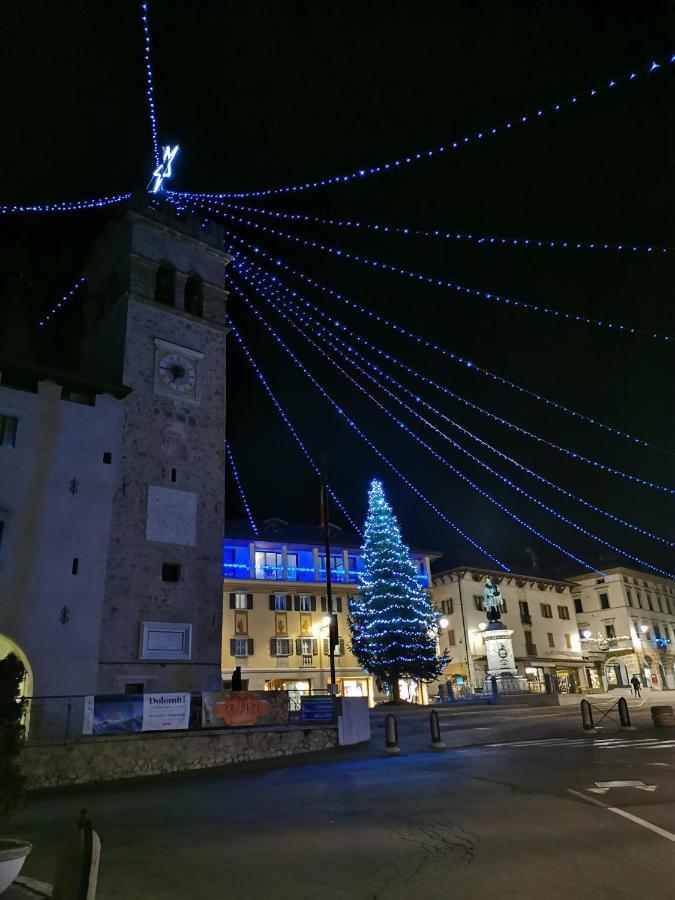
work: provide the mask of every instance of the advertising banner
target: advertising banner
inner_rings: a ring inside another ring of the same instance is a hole
[[[85,697],[83,722],[83,733],[96,735],[129,733],[153,730],[165,730],[188,729],[189,723],[191,698],[189,693],[165,693],[159,694],[103,695],[89,696]]]
[[[284,691],[234,691],[232,692],[210,692],[202,694],[202,723],[204,728],[214,727],[227,728],[247,727],[265,725],[288,724],[288,693]]]
[[[159,730],[170,730],[185,729],[189,728],[191,697],[189,693],[166,693],[156,694],[143,694],[143,712],[142,731]]]

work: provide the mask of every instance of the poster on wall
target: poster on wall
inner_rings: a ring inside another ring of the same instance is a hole
[[[143,694],[135,695],[101,695],[85,697],[83,724],[83,733],[96,735],[105,734],[117,734],[135,732],[140,732],[142,728],[143,710]]]
[[[208,692],[202,694],[202,727],[249,727],[259,725],[288,724],[288,693],[284,691],[235,691],[233,692]]]
[[[161,693],[157,694],[99,695],[85,697],[83,719],[83,734],[101,735],[130,733],[143,731],[188,729],[189,723],[191,698],[189,693]]]
[[[142,730],[146,731],[187,729],[189,726],[191,697],[190,693],[164,693],[156,694],[143,694],[143,709]]]

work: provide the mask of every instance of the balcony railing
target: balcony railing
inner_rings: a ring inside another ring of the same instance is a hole
[[[302,655],[302,668],[309,667],[315,667],[314,658],[312,655]]]

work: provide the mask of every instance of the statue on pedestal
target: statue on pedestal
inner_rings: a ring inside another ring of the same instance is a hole
[[[501,593],[497,585],[493,583],[492,579],[488,576],[486,579],[483,595],[483,608],[486,613],[489,622],[501,622],[500,616],[503,609],[503,601]]]

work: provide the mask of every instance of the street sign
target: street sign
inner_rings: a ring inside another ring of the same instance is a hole
[[[330,696],[302,696],[301,703],[300,719],[306,721],[317,721],[332,722],[334,719],[334,702]]]

